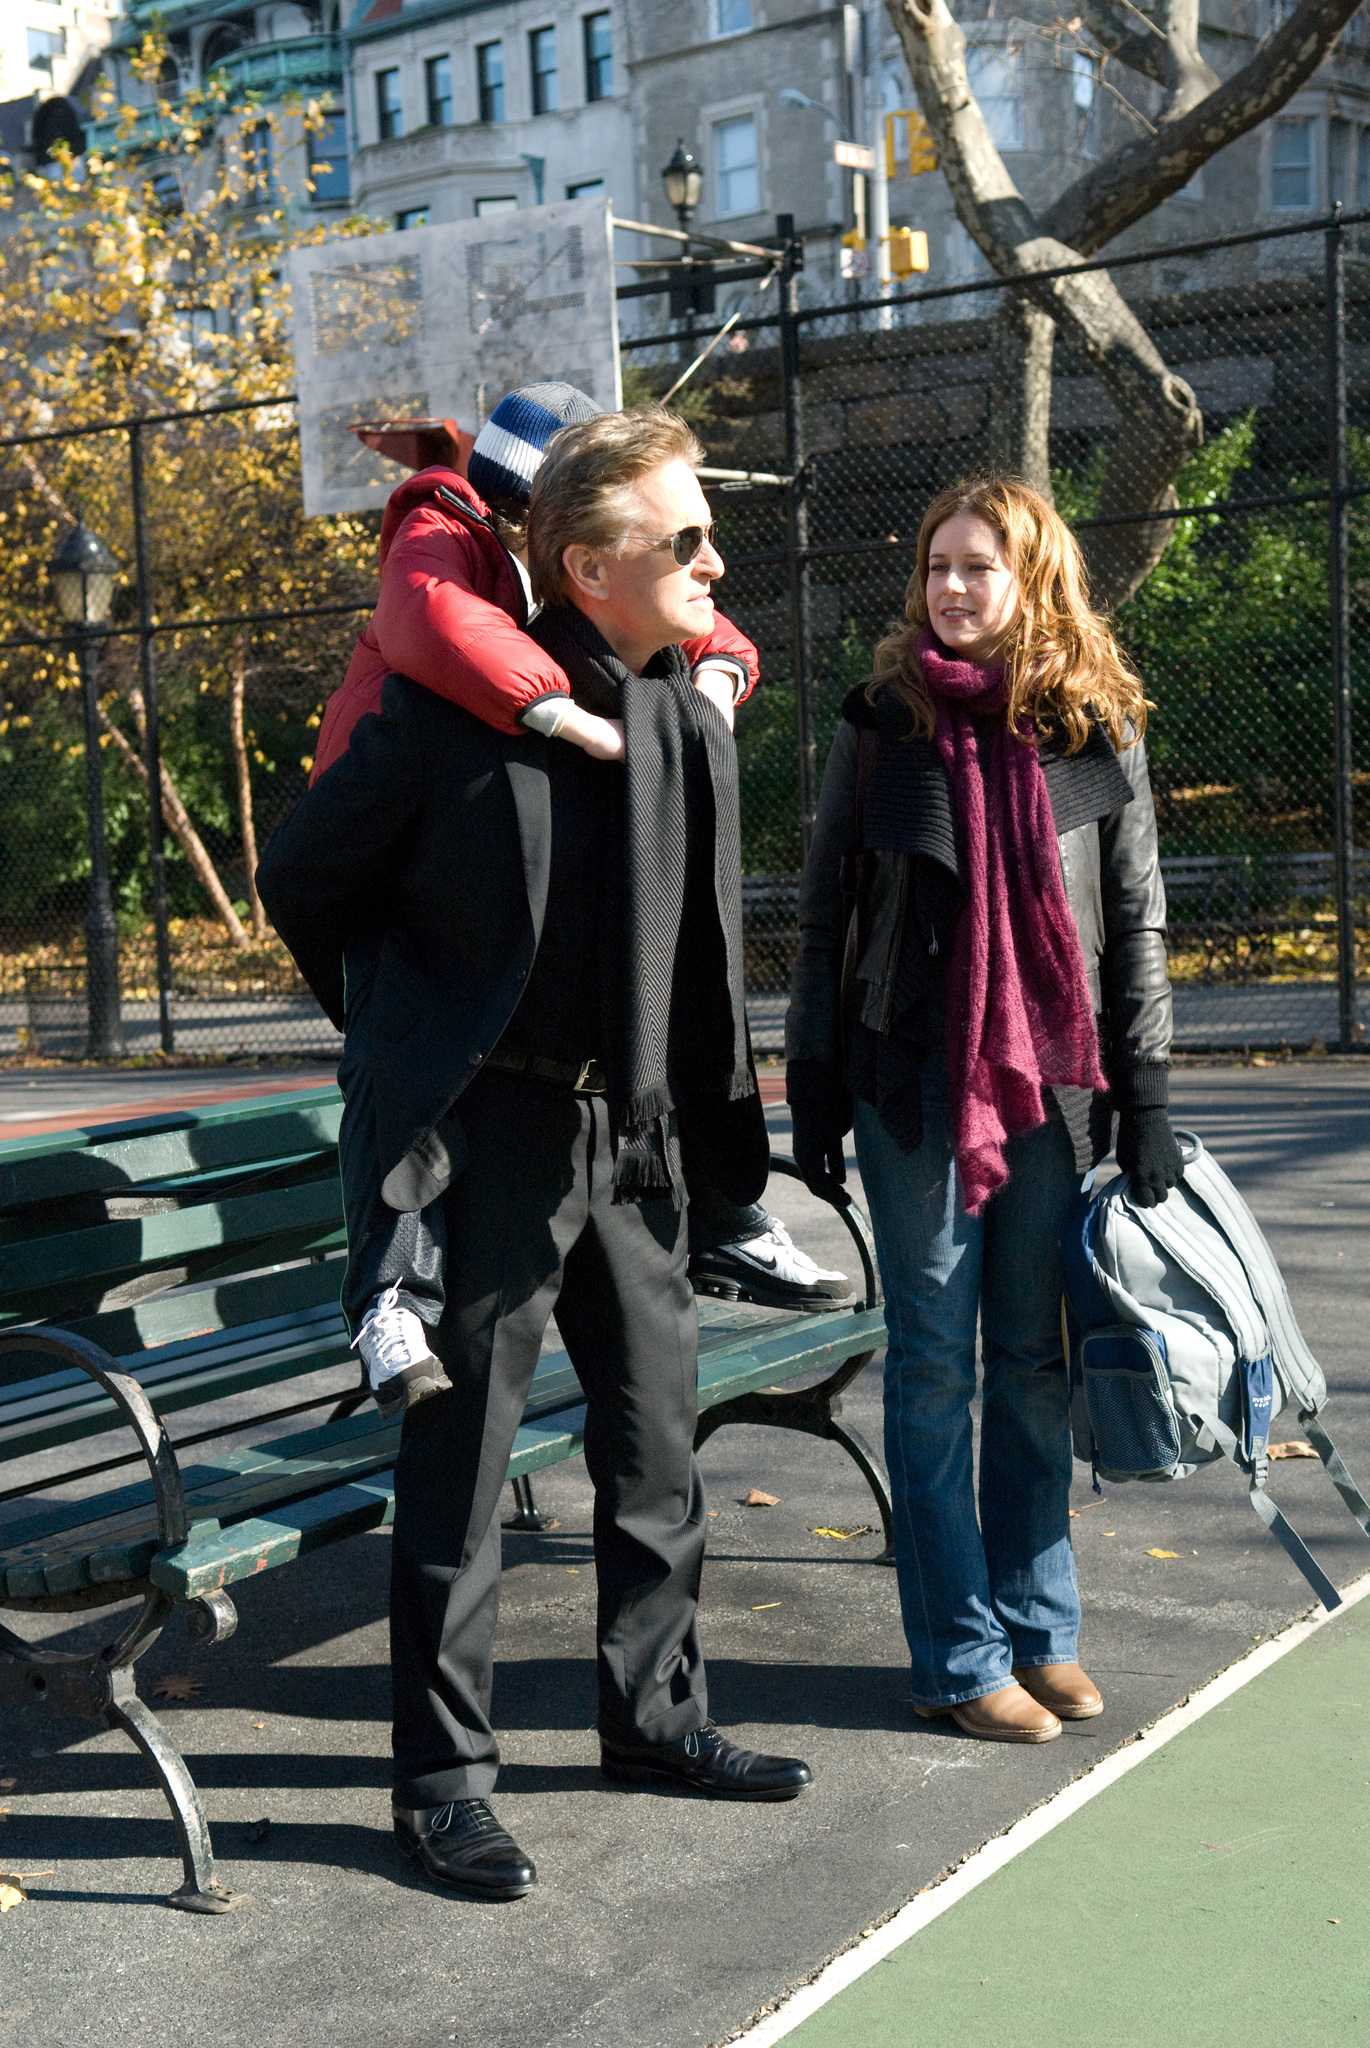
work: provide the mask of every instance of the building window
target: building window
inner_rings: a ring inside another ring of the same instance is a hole
[[[341,110],[325,114],[322,128],[308,136],[309,180],[313,188],[312,197],[315,203],[346,201],[350,195],[346,116]]]
[[[451,67],[449,55],[428,59],[425,68],[427,118],[429,125],[439,127],[450,125],[452,117]]]
[[[425,206],[401,210],[395,215],[396,227],[400,231],[427,226],[429,218],[429,207]]]
[[[613,96],[611,17],[608,10],[583,17],[584,48],[587,103],[593,103]]]
[[[1097,154],[1096,131],[1096,102],[1097,80],[1095,60],[1082,51],[1075,51],[1072,57],[1072,94],[1077,126],[1076,149],[1085,156],[1092,158]]]
[[[1335,117],[1329,120],[1328,137],[1328,201],[1331,206],[1340,203],[1344,208],[1352,205],[1351,176],[1353,168],[1350,149],[1351,125],[1349,121]]]
[[[547,27],[532,32],[529,37],[530,63],[532,78],[532,105],[534,115],[542,115],[557,111],[559,107],[558,75],[555,27]]]
[[[998,44],[972,44],[967,48],[966,58],[969,83],[987,126],[991,139],[1000,150],[1019,151],[1025,147],[1020,58],[1018,51]]]
[[[518,202],[516,197],[511,195],[478,197],[473,204],[476,217],[481,218],[518,210]]]
[[[53,59],[65,56],[65,29],[52,30],[27,28],[27,59],[30,70],[46,73],[50,79],[53,74]]]
[[[243,133],[242,154],[244,177],[244,204],[269,204],[273,197],[273,171],[272,128],[269,121],[259,121]]]
[[[502,123],[505,118],[505,104],[502,42],[496,41],[477,48],[479,119],[484,123]]]
[[[224,62],[242,49],[247,40],[246,34],[241,28],[227,24],[212,29],[206,38],[201,50],[201,76],[207,81],[215,67]]]
[[[566,185],[565,191],[567,200],[583,199],[602,193],[604,189],[604,180],[599,178]]]
[[[760,206],[756,125],[753,114],[716,123],[713,131],[718,219],[757,213]]]
[[[1308,119],[1289,119],[1275,121],[1271,149],[1272,179],[1272,207],[1276,210],[1301,210],[1311,208],[1313,201],[1312,121]]]
[[[719,38],[747,32],[752,28],[752,11],[751,0],[710,0],[710,30],[712,37]]]
[[[398,139],[403,133],[401,75],[399,68],[390,68],[376,73],[376,91],[379,140]]]

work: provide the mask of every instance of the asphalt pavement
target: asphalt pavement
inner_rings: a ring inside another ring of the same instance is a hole
[[[538,1495],[560,1524],[546,1535],[508,1538],[494,1710],[507,1760],[495,1807],[538,1862],[540,1887],[516,1906],[478,1907],[429,1889],[397,1855],[388,1832],[387,1536],[366,1535],[241,1588],[239,1633],[218,1649],[194,1644],[177,1623],[138,1666],[144,1696],[172,1677],[195,1688],[183,1704],[156,1699],[202,1790],[226,1880],[254,1902],[225,1920],[194,1920],[159,1903],[178,1878],[164,1807],[123,1739],[28,1707],[7,1710],[0,1736],[1,1869],[35,1872],[26,1902],[0,1919],[0,2020],[62,2048],[138,2034],[148,2048],[179,2048],[192,2030],[223,2048],[341,2048],[457,2042],[476,2048],[710,2048],[983,1843],[1310,1605],[1306,1587],[1251,1513],[1238,1475],[1213,1468],[1175,1486],[1108,1489],[1099,1501],[1078,1469],[1076,1543],[1085,1613],[1081,1658],[1103,1688],[1107,1713],[1036,1749],[981,1745],[911,1714],[893,1573],[875,1564],[876,1535],[824,1536],[877,1520],[861,1477],[834,1446],[769,1430],[731,1429],[712,1437],[702,1455],[712,1521],[701,1620],[715,1717],[744,1743],[806,1756],[817,1774],[813,1792],[787,1807],[720,1806],[687,1795],[608,1792],[595,1769],[590,1487],[579,1462],[540,1477]],[[1303,1328],[1333,1387],[1327,1423],[1356,1475],[1370,1481],[1370,1291],[1363,1252],[1370,1199],[1370,1074],[1353,1060],[1177,1071],[1176,1120],[1199,1130],[1251,1201],[1282,1262]],[[1339,1583],[1370,1565],[1368,1546],[1313,1461],[1275,1465],[1271,1489]],[[816,1256],[840,1252],[840,1225],[794,1183],[775,1182],[771,1201]],[[880,1443],[879,1361],[847,1396],[847,1415]],[[81,1632],[58,1617],[22,1622],[23,1632],[71,1644]],[[774,1509],[742,1505],[753,1485],[779,1497]],[[770,1112],[779,1149],[789,1148],[784,1109]]]

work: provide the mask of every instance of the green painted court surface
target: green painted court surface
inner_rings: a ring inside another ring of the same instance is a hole
[[[1104,2048],[1252,2048],[1253,2043],[1344,2048],[1370,2040],[1370,1600],[1337,1619],[1186,1730],[910,1940],[785,2038],[788,2048],[1053,2048],[1092,2042]]]

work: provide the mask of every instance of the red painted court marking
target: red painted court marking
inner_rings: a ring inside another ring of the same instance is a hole
[[[783,1068],[779,1070],[769,1070],[759,1073],[758,1078],[760,1095],[763,1106],[767,1107],[785,1103],[785,1077]]]
[[[205,1088],[114,1105],[98,1105],[45,1118],[0,1119],[0,1141],[33,1137],[68,1130],[97,1127],[178,1110],[201,1108],[237,1099],[291,1092],[327,1085],[326,1076],[315,1076],[307,1079],[222,1083]]]

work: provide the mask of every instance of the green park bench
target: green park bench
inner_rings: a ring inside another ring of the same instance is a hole
[[[185,1878],[167,1902],[188,1911],[221,1913],[244,1901],[216,1880],[209,1831],[194,1781],[159,1718],[136,1693],[134,1665],[180,1605],[201,1641],[224,1641],[238,1625],[229,1587],[345,1537],[390,1523],[400,1423],[382,1423],[363,1387],[339,1389],[336,1369],[354,1357],[337,1301],[345,1243],[336,1147],[342,1098],[329,1087],[0,1144],[0,1609],[76,1615],[124,1602],[107,1644],[93,1652],[47,1650],[0,1625],[0,1695],[123,1729],[150,1762],[170,1806]],[[865,1220],[844,1195],[840,1206],[859,1255],[866,1293],[862,1308],[808,1315],[701,1299],[699,1443],[727,1422],[794,1428],[841,1443],[867,1477],[879,1506],[888,1556],[892,1527],[885,1483],[864,1441],[841,1417],[840,1394],[886,1338]],[[518,1509],[509,1527],[540,1528],[529,1475],[583,1450],[583,1394],[565,1352],[547,1352],[539,1364],[509,1466]],[[184,1436],[172,1435],[173,1416],[218,1404]],[[103,1445],[94,1464],[83,1443],[125,1429],[134,1437]],[[780,1384],[818,1371],[827,1376],[798,1389]],[[285,1433],[257,1440],[275,1422]]]

